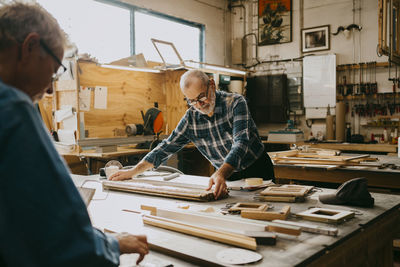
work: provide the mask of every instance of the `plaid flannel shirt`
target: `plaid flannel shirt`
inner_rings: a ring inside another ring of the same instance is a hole
[[[216,168],[220,168],[225,162],[233,166],[236,171],[244,170],[257,160],[264,151],[264,147],[261,141],[255,124],[250,115],[245,98],[241,95],[228,93],[221,91],[216,91],[216,102],[214,113],[210,118],[208,115],[203,114],[191,107],[187,111],[180,121],[176,128],[167,139],[163,140],[156,148],[146,155],[145,160],[153,164],[156,168],[163,162],[190,142],[192,142],[197,148]]]

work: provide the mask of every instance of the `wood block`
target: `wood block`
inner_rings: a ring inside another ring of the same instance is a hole
[[[247,236],[255,238],[258,245],[275,245],[276,243],[276,234],[270,232],[264,231],[246,231],[243,233]]]
[[[153,206],[141,205],[141,209],[144,210],[150,211],[150,214],[156,216],[157,214],[157,208]]]
[[[274,220],[278,219],[280,220],[284,220],[289,216],[290,212],[290,206],[284,206],[280,212],[272,212],[262,211],[246,210],[242,210],[241,213],[241,217],[250,219],[263,220]]]
[[[280,233],[297,236],[301,234],[301,228],[297,226],[294,226],[279,224],[272,223],[268,225],[265,230],[267,231]]]

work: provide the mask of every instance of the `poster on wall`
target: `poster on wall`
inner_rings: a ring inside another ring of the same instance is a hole
[[[259,45],[269,45],[285,43],[292,41],[292,0],[258,0],[258,21],[259,39],[258,41]]]

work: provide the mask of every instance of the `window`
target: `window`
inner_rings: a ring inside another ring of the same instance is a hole
[[[197,61],[200,61],[200,35],[201,31],[200,28],[187,25],[149,14],[147,14],[137,11],[135,14],[135,49],[137,53],[143,53],[146,59],[153,61],[161,61],[160,57],[151,42],[151,38],[172,42],[183,59],[189,59]],[[149,25],[146,27],[142,27],[139,25]]]
[[[63,29],[69,36],[71,41],[77,45],[80,54],[87,53],[97,58],[100,63],[108,63],[134,54],[143,53],[147,61],[148,60],[160,62],[162,61],[150,40],[152,38],[168,41],[173,43],[181,55],[184,60],[188,60],[203,61],[204,39],[204,26],[200,24],[190,22],[158,13],[111,0],[96,1],[94,0],[66,0],[62,1],[46,0],[35,0],[50,12],[58,21]]]

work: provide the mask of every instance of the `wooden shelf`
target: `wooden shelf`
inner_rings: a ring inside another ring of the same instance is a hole
[[[361,67],[360,63],[355,63],[357,64],[351,64],[339,65],[336,67],[337,71],[340,71],[352,69],[360,69]],[[389,66],[389,63],[387,62],[377,62],[376,64],[376,67],[384,67],[384,68]],[[375,67],[374,63],[369,65],[367,64],[372,62],[366,62],[364,62],[366,63],[362,64],[363,67],[361,68],[366,69],[368,65],[371,69]]]
[[[366,95],[365,94],[361,95],[352,95],[344,96],[338,95],[336,96],[337,100],[352,100],[356,99],[356,100],[373,98],[376,99],[381,96],[382,96],[386,98],[393,97],[393,96],[400,97],[400,93],[396,92],[397,93],[387,92],[385,93],[381,93]]]

